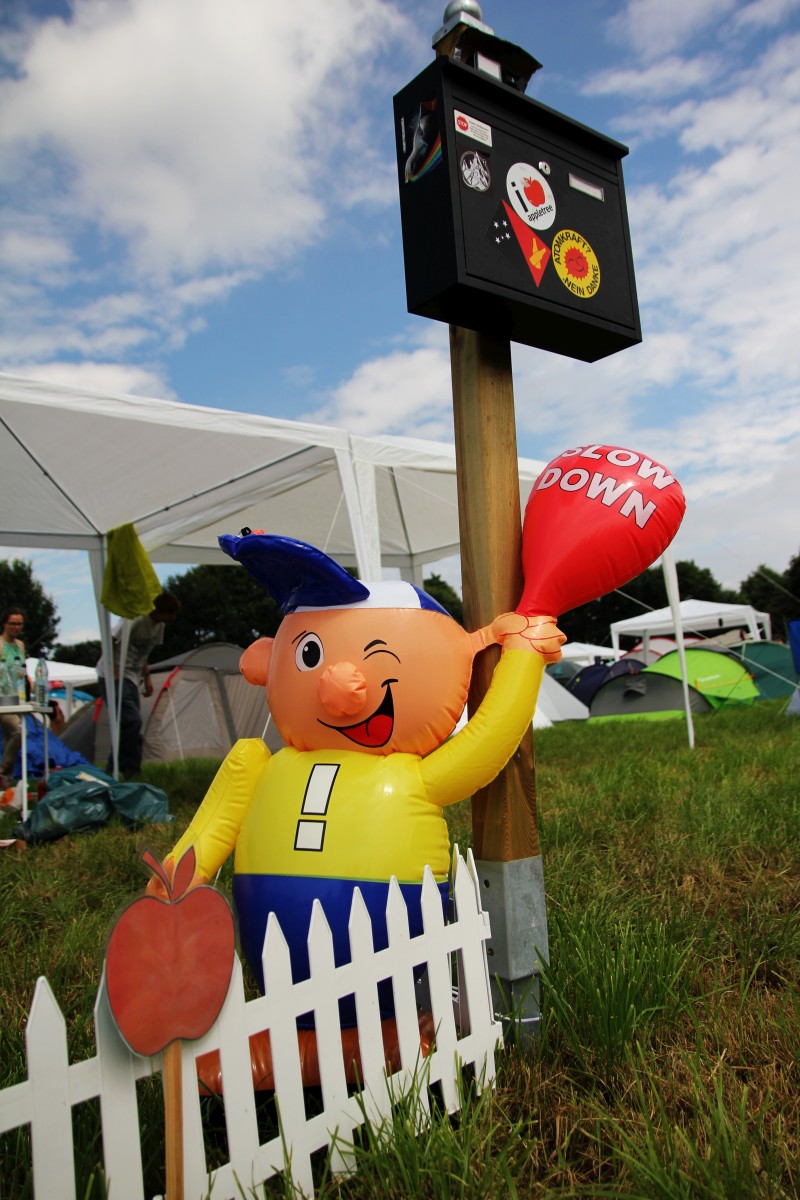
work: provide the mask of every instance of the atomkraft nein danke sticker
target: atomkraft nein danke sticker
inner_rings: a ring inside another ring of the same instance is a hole
[[[470,137],[487,146],[492,147],[492,131],[489,125],[454,108],[453,112],[456,131],[465,136]]]
[[[530,227],[539,230],[547,229],[553,224],[556,214],[556,205],[553,192],[545,176],[529,163],[519,162],[512,165],[507,174],[506,184],[509,201],[517,215]]]
[[[588,241],[575,231],[566,229],[556,233],[551,246],[552,260],[556,271],[562,283],[574,295],[582,299],[590,299],[598,292],[600,284],[600,269],[598,260]]]

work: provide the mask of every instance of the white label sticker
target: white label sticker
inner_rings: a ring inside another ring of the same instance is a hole
[[[492,131],[490,126],[458,110],[454,110],[455,129],[458,133],[472,138],[488,146],[492,146]]]
[[[554,195],[549,183],[545,176],[530,164],[521,162],[512,165],[507,174],[507,191],[510,203],[519,217],[529,226],[538,230],[545,230],[553,224],[556,214],[556,207]]]

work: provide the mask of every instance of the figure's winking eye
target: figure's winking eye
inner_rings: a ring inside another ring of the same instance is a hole
[[[306,633],[300,640],[295,651],[295,659],[297,667],[300,671],[308,671],[313,670],[320,666],[324,660],[324,650],[320,639],[315,633]]]

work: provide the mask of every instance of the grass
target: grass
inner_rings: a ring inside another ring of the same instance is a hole
[[[495,1092],[476,1097],[467,1086],[462,1113],[454,1120],[443,1114],[421,1138],[401,1111],[391,1140],[367,1137],[357,1151],[359,1173],[342,1181],[321,1176],[318,1194],[325,1200],[386,1196],[524,1198],[623,1197],[664,1200],[800,1197],[800,722],[782,715],[783,701],[764,701],[750,707],[724,710],[696,719],[696,750],[688,750],[684,723],[568,723],[536,734],[538,812],[548,900],[550,963],[542,969],[542,1036],[537,1045],[506,1047]],[[186,825],[213,772],[212,763],[148,767],[147,780],[167,790],[176,825],[131,831],[117,826],[18,853],[5,850],[0,865],[3,957],[0,961],[0,1087],[24,1077],[24,1024],[37,975],[46,973],[65,1015],[73,1060],[93,1052],[92,1010],[107,933],[117,912],[146,881],[138,856],[145,845],[162,855]],[[0,1138],[3,1200],[31,1195],[25,1134]],[[162,1186],[157,1088],[152,1094],[145,1149],[150,1195]],[[104,1195],[88,1120],[77,1194]],[[471,842],[468,803],[448,811],[452,837],[464,848]],[[291,1188],[277,1180],[267,1194],[290,1195]],[[229,864],[219,882],[229,887]]]

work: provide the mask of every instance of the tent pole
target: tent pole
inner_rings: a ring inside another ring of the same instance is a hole
[[[680,665],[689,747],[694,750],[695,742],[693,721],[688,686],[685,646],[680,608],[680,598],[676,566],[671,549],[667,548],[662,554],[662,568],[668,601],[671,609],[675,627],[675,634]]]
[[[344,498],[353,538],[357,566],[361,580],[380,580],[382,576],[381,546],[374,464],[356,460],[352,439],[350,439],[347,451],[336,449],[336,456]]]
[[[113,777],[119,779],[119,733],[117,689],[113,666],[113,643],[111,633],[110,614],[101,602],[101,598],[105,568],[105,543],[101,534],[96,548],[89,551],[89,556],[100,634],[103,661],[106,670],[105,681],[106,700],[109,713],[109,723],[112,751]]]

